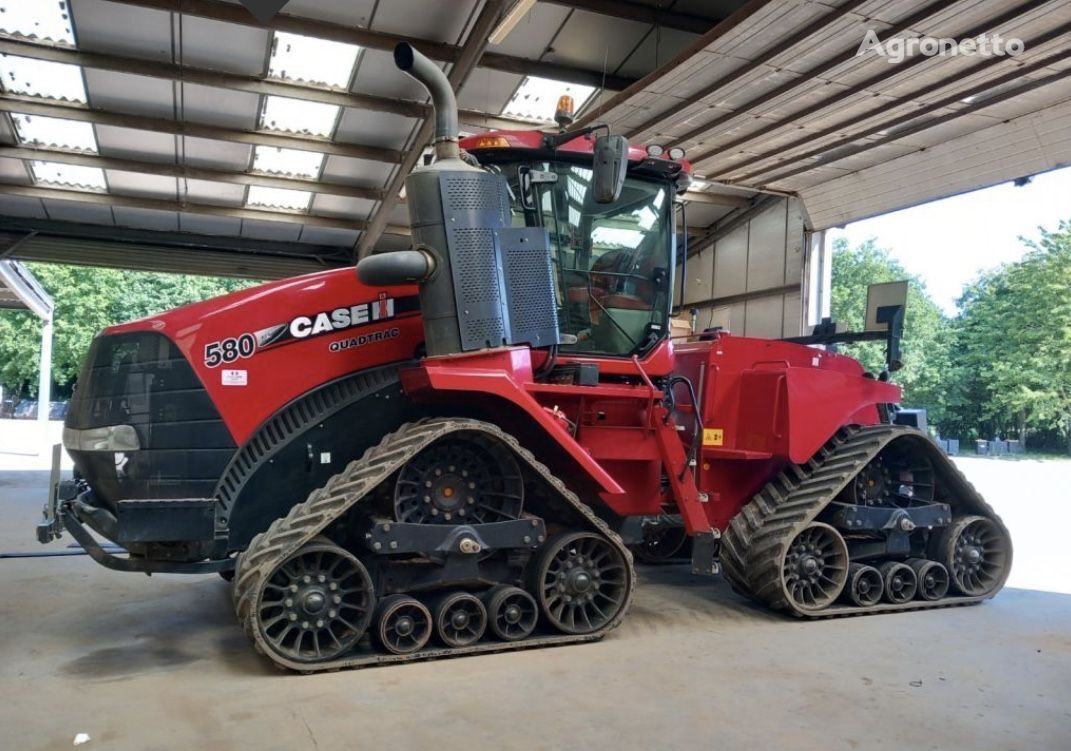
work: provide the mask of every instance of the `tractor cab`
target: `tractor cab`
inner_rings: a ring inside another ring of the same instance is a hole
[[[674,195],[686,183],[689,166],[685,162],[651,156],[636,146],[622,150],[625,173],[615,196],[600,196],[593,164],[597,140],[589,129],[574,134],[546,134],[539,132],[495,132],[463,139],[459,145],[487,170],[505,178],[508,188],[510,222],[513,227],[542,228],[547,231],[562,353],[578,353],[609,356],[643,355],[667,333],[673,297],[673,275],[676,237]]]

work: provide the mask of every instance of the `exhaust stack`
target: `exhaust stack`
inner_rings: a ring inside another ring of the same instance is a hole
[[[413,249],[368,256],[356,264],[361,282],[374,287],[418,283],[427,356],[440,356],[520,344],[542,347],[559,344],[556,302],[549,255],[549,237],[544,227],[513,227],[506,177],[467,163],[460,158],[457,103],[450,81],[434,63],[406,42],[396,45],[393,57],[398,68],[422,84],[431,95],[435,119],[434,142],[435,162],[415,168],[404,182]]]
[[[397,67],[424,86],[431,96],[435,115],[434,145],[436,160],[459,158],[458,138],[459,128],[457,101],[452,87],[446,76],[438,66],[408,43],[400,42],[394,49],[394,59]]]

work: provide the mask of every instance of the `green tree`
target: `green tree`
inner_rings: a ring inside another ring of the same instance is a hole
[[[831,314],[838,323],[846,324],[850,330],[862,330],[865,323],[867,286],[872,283],[907,280],[909,284],[902,348],[904,367],[892,379],[904,389],[904,405],[927,408],[931,422],[939,427],[946,418],[948,402],[946,379],[950,365],[950,350],[953,339],[952,332],[940,308],[930,297],[922,280],[911,274],[885,249],[878,247],[876,239],[869,239],[852,250],[844,238],[838,238],[833,244],[832,267]],[[858,359],[869,371],[878,372],[884,367],[884,343],[868,342],[843,346],[842,351]]]
[[[253,282],[244,280],[36,263],[30,263],[29,268],[55,301],[53,344],[52,378],[58,393],[65,393],[73,384],[93,336],[103,328],[250,286]],[[7,391],[35,395],[37,390],[41,329],[41,321],[28,311],[11,311],[0,314],[0,382]]]
[[[1042,229],[1039,242],[1023,240],[1030,249],[1020,261],[983,274],[967,287],[959,302],[962,313],[955,323],[956,347],[962,362],[956,384],[955,400],[965,424],[975,419],[981,436],[1013,432],[1025,441],[1028,431],[1058,431],[1071,453],[1071,222],[1061,222],[1056,232]]]

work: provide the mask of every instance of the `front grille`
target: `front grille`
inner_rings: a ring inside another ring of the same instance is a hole
[[[93,343],[77,383],[66,420],[66,426],[79,429],[124,424],[133,425],[138,434],[141,449],[134,452],[71,452],[78,471],[91,485],[97,502],[115,510],[118,500],[162,498],[211,498],[214,488],[236,447],[215,407],[187,360],[167,337],[150,331],[98,337]]]

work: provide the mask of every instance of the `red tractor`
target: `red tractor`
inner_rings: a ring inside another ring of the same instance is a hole
[[[436,107],[436,161],[413,172],[406,183],[413,249],[370,256],[353,271],[342,269],[276,282],[107,329],[93,342],[65,423],[64,444],[76,463],[75,480],[56,483],[38,537],[47,542],[66,528],[102,565],[126,571],[207,573],[232,577],[236,614],[256,647],[279,666],[309,671],[599,639],[623,620],[636,587],[631,548],[656,559],[679,555],[687,538],[695,574],[724,573],[738,592],[802,618],[977,603],[997,593],[1008,575],[1013,551],[1004,525],[924,432],[900,423],[899,388],[847,357],[812,346],[850,338],[825,327],[795,341],[761,340],[712,331],[676,340],[669,335],[678,257],[675,198],[687,186],[690,167],[682,160],[651,155],[593,127],[559,133],[493,132],[458,141],[454,96],[439,69],[404,43],[394,51],[397,65],[428,87]],[[902,306],[885,306],[890,364],[896,365]],[[96,543],[90,528],[129,552],[115,556]]]

